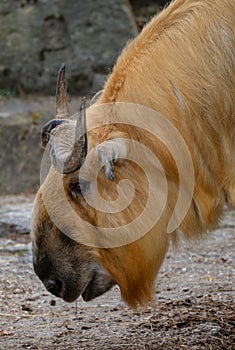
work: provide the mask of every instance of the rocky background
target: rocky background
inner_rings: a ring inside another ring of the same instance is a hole
[[[163,7],[166,1],[137,0],[85,0],[69,1],[63,0],[0,0],[0,194],[14,194],[24,192],[34,192],[39,186],[40,161],[42,154],[40,147],[40,131],[43,124],[54,115],[54,99],[48,95],[54,95],[58,69],[62,62],[66,63],[67,69],[68,87],[70,95],[82,96],[80,94],[92,95],[102,87],[107,76],[126,42],[136,36],[146,22]],[[77,98],[72,97],[71,102],[71,114],[79,108]]]
[[[0,88],[6,89],[13,89],[27,93],[38,92],[45,94],[54,93],[56,77],[58,68],[63,61],[69,67],[68,74],[70,88],[78,93],[98,89],[103,82],[105,76],[110,70],[125,43],[136,35],[141,21],[146,19],[158,10],[166,1],[91,0],[82,1],[50,0],[1,0],[0,5]]]

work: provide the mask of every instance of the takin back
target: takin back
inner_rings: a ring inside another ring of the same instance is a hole
[[[51,165],[36,196],[32,219],[33,260],[35,272],[50,292],[68,302],[76,300],[80,295],[87,301],[101,295],[117,283],[120,288],[122,298],[132,307],[148,302],[154,296],[154,281],[171,241],[176,242],[180,236],[193,240],[217,226],[226,202],[233,203],[235,176],[234,148],[235,142],[235,0],[176,0],[148,23],[137,38],[127,44],[119,58],[102,91],[94,100],[92,105],[85,110],[85,99],[75,120],[69,119],[64,66],[59,71],[56,96],[56,117],[45,125],[42,131],[42,143],[50,157]],[[184,190],[181,199],[181,208],[188,201],[183,213],[174,209],[178,206],[180,187],[183,183]],[[169,221],[176,218],[169,233]]]

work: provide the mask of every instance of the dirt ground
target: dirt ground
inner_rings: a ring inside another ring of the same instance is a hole
[[[0,349],[41,349],[45,350],[94,349],[160,350],[181,349],[194,350],[235,349],[235,306],[234,302],[235,290],[235,212],[226,212],[225,218],[217,231],[207,235],[207,239],[188,244],[182,244],[176,253],[170,248],[156,283],[156,302],[142,310],[132,311],[121,301],[118,287],[91,302],[86,303],[80,299],[76,303],[68,304],[54,297],[47,292],[32,270],[29,234],[15,232],[6,228],[0,235]]]

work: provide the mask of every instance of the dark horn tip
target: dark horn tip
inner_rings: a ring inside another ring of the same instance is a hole
[[[83,95],[82,100],[80,107],[80,111],[82,111],[86,109],[86,97],[84,96]]]
[[[60,67],[60,71],[64,71],[65,69],[65,63],[62,63]]]
[[[60,81],[60,79],[64,79],[65,75],[65,63],[62,63],[59,69],[58,76],[58,81]]]

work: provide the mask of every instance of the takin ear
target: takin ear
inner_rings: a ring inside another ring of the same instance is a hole
[[[125,138],[120,138],[122,137],[118,138],[110,139],[106,141],[105,141],[99,145],[97,147],[95,151],[97,157],[101,165],[101,166],[105,168],[105,175],[108,180],[113,181],[114,181],[115,177],[114,172],[114,163],[119,159],[125,159],[127,158],[128,148],[128,143],[127,145],[128,140]]]

